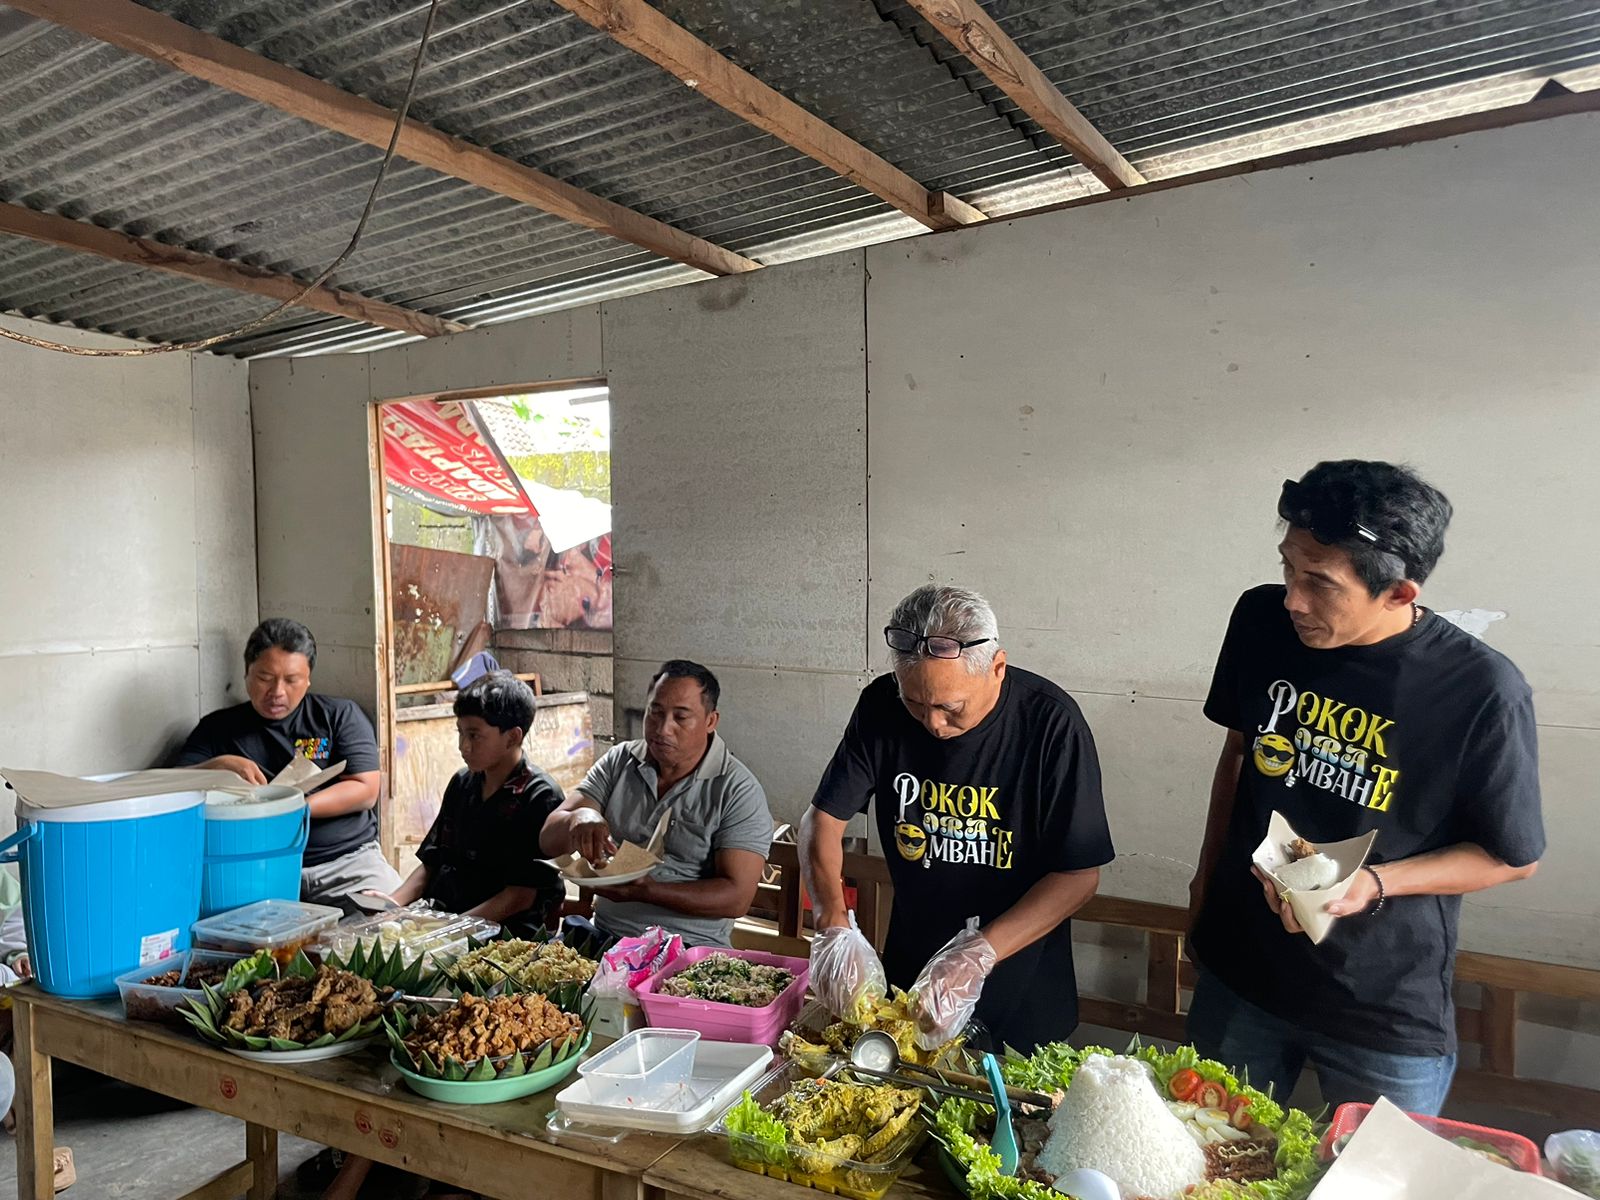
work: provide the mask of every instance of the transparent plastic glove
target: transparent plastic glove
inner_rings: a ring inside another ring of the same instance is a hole
[[[997,955],[993,947],[979,930],[977,918],[972,918],[964,930],[957,934],[925,965],[912,989],[914,1000],[912,1012],[917,1024],[916,1043],[923,1050],[934,1050],[960,1034],[970,1020],[987,978],[997,962]]]
[[[883,999],[887,993],[886,973],[875,950],[859,929],[855,913],[850,912],[848,926],[838,926],[818,931],[812,939],[810,955],[810,987],[817,1000],[834,1015],[846,1019],[853,1017],[867,1004]]]

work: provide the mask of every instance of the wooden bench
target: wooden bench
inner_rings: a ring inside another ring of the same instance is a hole
[[[1581,1000],[1600,1000],[1600,971],[1463,951],[1456,957],[1456,982],[1480,989],[1479,1008],[1457,1008],[1459,1042],[1479,1048],[1479,1066],[1458,1071],[1451,1094],[1452,1101],[1491,1104],[1521,1112],[1562,1118],[1574,1125],[1600,1129],[1600,1090],[1523,1077],[1517,1071],[1517,1023],[1523,997],[1532,995]],[[1194,973],[1183,952],[1188,910],[1180,907],[1102,895],[1094,897],[1074,919],[1078,925],[1097,924],[1142,932],[1145,949],[1144,997],[1079,996],[1080,1017],[1086,1023],[1172,1041],[1184,1040],[1185,993],[1193,984]],[[775,842],[768,863],[780,869],[777,883],[763,885],[763,902],[778,913],[775,922],[741,922],[736,931],[736,944],[787,954],[806,955],[806,912],[802,899],[797,845]],[[870,940],[881,950],[894,894],[886,861],[878,856],[846,854],[843,871],[846,882],[857,888],[857,918]]]

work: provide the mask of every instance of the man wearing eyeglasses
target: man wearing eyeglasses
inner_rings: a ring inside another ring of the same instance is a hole
[[[1452,506],[1442,494],[1406,467],[1348,459],[1318,464],[1299,481],[1285,481],[1279,505],[1284,583],[1246,591],[1233,612],[1205,707],[1206,716],[1229,730],[1217,768],[1199,868],[1191,888],[1193,953],[1201,970],[1189,1016],[1189,1035],[1203,1054],[1249,1070],[1250,1083],[1288,1095],[1306,1064],[1314,1069],[1328,1104],[1388,1098],[1409,1112],[1437,1115],[1455,1073],[1456,1041],[1451,990],[1461,895],[1529,877],[1544,849],[1531,689],[1511,661],[1418,603],[1420,590],[1442,553]],[[1251,866],[1274,810],[1311,843],[1335,842],[1377,831],[1371,857],[1343,898],[1323,906],[1338,919],[1322,944],[1312,944],[1271,881]]]
[[[899,602],[885,631],[894,669],[865,688],[801,826],[802,859],[819,926],[812,962],[829,943],[850,937],[841,875],[843,835],[848,821],[876,799],[876,819],[896,890],[883,963],[890,984],[916,988],[919,1041],[931,1048],[958,1032],[974,1008],[996,1041],[1023,1050],[1068,1036],[1078,1023],[1069,918],[1096,892],[1100,867],[1113,858],[1093,737],[1076,703],[1056,684],[1008,664],[992,609],[980,595],[956,587],[924,586]],[[838,1010],[848,1002],[839,978],[816,978],[812,986]]]

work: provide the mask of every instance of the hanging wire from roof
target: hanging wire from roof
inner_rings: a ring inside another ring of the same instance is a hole
[[[237,328],[202,339],[144,347],[113,349],[75,347],[34,337],[0,327],[0,336],[38,348],[84,357],[141,357],[180,351],[200,351],[248,332],[275,318],[287,309],[297,305],[326,281],[347,261],[357,248],[373,211],[387,171],[394,157],[416,89],[440,0],[430,0],[421,37],[414,57],[407,89],[397,114],[392,134],[360,217],[348,244],[340,254],[295,296],[285,300],[263,315]]]

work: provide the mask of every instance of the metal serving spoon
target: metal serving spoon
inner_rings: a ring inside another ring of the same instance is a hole
[[[916,1076],[912,1081],[922,1085],[923,1077],[946,1084],[960,1085],[982,1095],[975,1097],[991,1103],[989,1080],[962,1072],[903,1063],[898,1045],[890,1035],[880,1030],[867,1030],[860,1034],[852,1045],[849,1056],[850,1063],[858,1069],[889,1074]],[[1057,1101],[1051,1096],[1006,1084],[1005,1091],[1010,1100],[1022,1106],[1052,1109]]]

